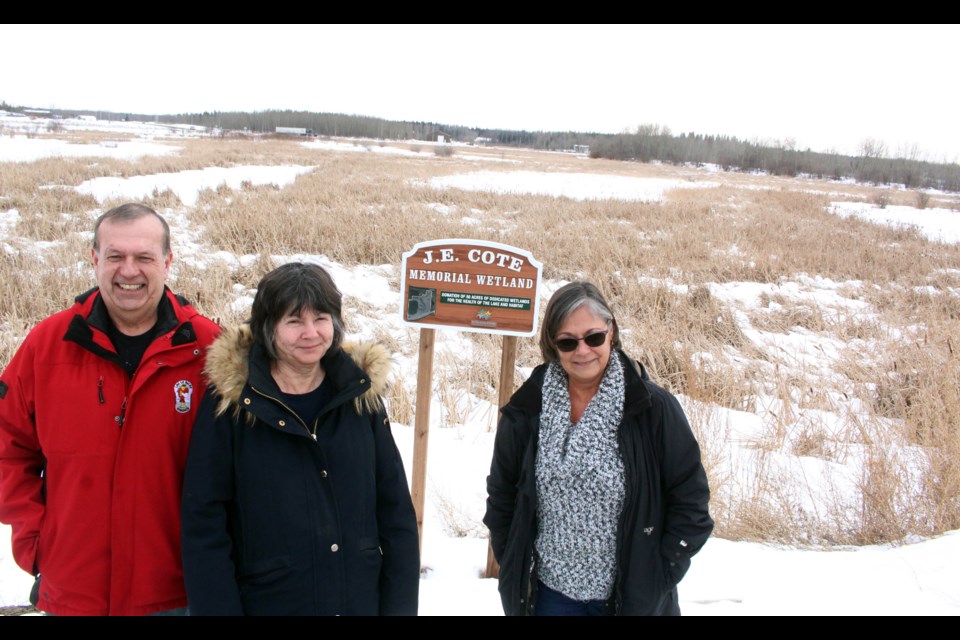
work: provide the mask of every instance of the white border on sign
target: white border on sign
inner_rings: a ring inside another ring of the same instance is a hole
[[[539,319],[540,291],[542,276],[542,263],[536,260],[529,251],[500,243],[489,241],[459,238],[461,239],[445,239],[421,242],[416,244],[411,250],[402,254],[401,268],[400,301],[399,305],[401,322],[406,326],[424,328],[442,329],[464,331],[480,333],[526,337],[535,336]],[[405,319],[405,305],[403,297],[406,290],[407,274],[406,264],[407,260],[419,251],[426,248],[449,244],[478,246],[508,251],[523,256],[536,270],[536,286],[533,295],[534,301],[532,331],[524,332],[476,327],[418,322],[412,322]]]

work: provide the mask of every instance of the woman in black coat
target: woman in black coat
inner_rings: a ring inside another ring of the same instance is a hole
[[[642,366],[622,352],[616,319],[601,293],[589,282],[573,282],[557,290],[547,306],[539,343],[545,362],[537,368],[502,410],[487,487],[488,497],[484,522],[490,530],[492,550],[500,566],[500,594],[506,615],[679,615],[677,585],[714,527],[708,511],[709,491],[698,445],[677,399],[650,380]]]
[[[252,307],[250,323],[224,332],[208,352],[206,372],[211,386],[200,407],[189,450],[182,503],[182,541],[185,579],[191,615],[416,615],[418,606],[419,560],[417,524],[403,467],[380,396],[389,370],[390,355],[379,345],[344,344],[340,294],[328,273],[317,265],[290,263],[263,277]]]

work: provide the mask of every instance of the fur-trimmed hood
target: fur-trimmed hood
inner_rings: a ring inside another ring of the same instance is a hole
[[[250,352],[254,344],[252,332],[247,323],[225,330],[208,349],[204,372],[220,397],[216,415],[223,415],[230,406],[239,407],[240,398],[249,379]],[[370,379],[370,388],[354,400],[357,413],[375,411],[381,407],[380,397],[386,390],[391,364],[391,356],[387,349],[378,343],[346,341],[340,347]]]

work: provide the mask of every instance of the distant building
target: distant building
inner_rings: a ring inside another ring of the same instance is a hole
[[[589,145],[573,145],[573,153],[584,154],[589,155],[590,151]]]
[[[492,143],[492,139],[488,137],[478,137],[474,139],[474,144],[478,146],[484,146]]]
[[[278,126],[274,129],[277,134],[281,134],[305,136],[313,136],[314,132],[312,129],[299,127],[286,127]]]

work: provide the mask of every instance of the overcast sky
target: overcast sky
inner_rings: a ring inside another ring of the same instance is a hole
[[[285,109],[337,112],[489,128],[618,132],[645,124],[666,125],[675,134],[692,131],[768,141],[794,139],[798,148],[851,153],[867,138],[884,141],[891,153],[914,145],[931,160],[960,159],[960,131],[956,117],[959,92],[955,66],[960,56],[960,25],[352,25],[18,25],[0,24],[0,101],[31,106],[153,113]]]

